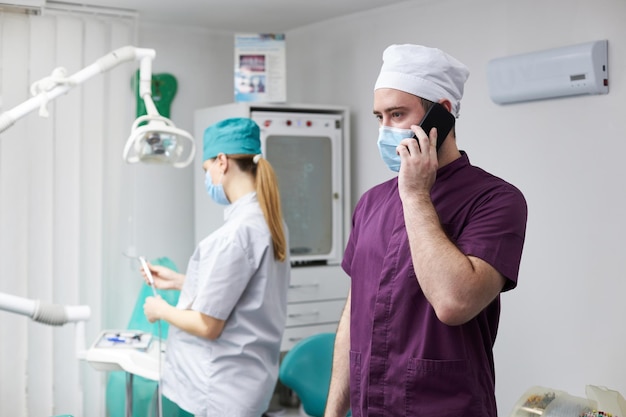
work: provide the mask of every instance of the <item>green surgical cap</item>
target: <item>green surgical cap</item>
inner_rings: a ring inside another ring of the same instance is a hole
[[[216,157],[219,153],[223,153],[227,155],[236,154],[248,154],[255,155],[261,153],[260,138],[260,130],[258,125],[252,120],[248,118],[229,118],[216,123],[210,126],[205,130],[203,140],[203,160],[205,161]]]

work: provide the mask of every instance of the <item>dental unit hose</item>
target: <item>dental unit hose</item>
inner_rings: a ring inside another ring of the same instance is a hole
[[[158,378],[157,385],[156,406],[157,416],[162,417],[162,403],[161,378],[162,372],[161,368],[162,356],[162,340],[161,319],[158,322]],[[141,267],[147,278],[153,294],[155,298],[158,297],[153,276],[149,268],[146,260],[144,256],[135,257],[124,253],[125,257],[138,259],[141,265]]]
[[[50,325],[59,326],[71,322],[87,321],[90,317],[91,311],[89,306],[68,306],[43,302],[39,300],[33,300],[7,294],[0,293],[0,309],[28,316],[33,320],[42,323]]]

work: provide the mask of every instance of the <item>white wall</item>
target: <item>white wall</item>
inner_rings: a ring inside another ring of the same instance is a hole
[[[288,97],[290,101],[347,105],[352,109],[353,189],[354,202],[367,188],[391,176],[380,160],[376,145],[377,125],[372,113],[372,91],[384,48],[393,43],[420,43],[441,48],[465,63],[471,70],[457,127],[459,147],[467,151],[472,162],[517,185],[525,194],[529,207],[528,230],[517,290],[504,295],[500,332],[496,343],[497,393],[500,415],[507,416],[516,400],[532,385],[542,385],[585,397],[585,384],[603,385],[626,394],[626,364],[622,356],[626,347],[625,304],[626,283],[623,262],[626,250],[623,239],[626,228],[626,188],[622,183],[626,176],[621,159],[626,150],[626,127],[621,121],[626,96],[625,75],[626,3],[622,0],[539,0],[523,1],[480,0],[415,1],[293,30],[287,35]],[[488,60],[497,57],[596,40],[609,39],[609,95],[570,98],[500,107],[488,99],[485,71]]]

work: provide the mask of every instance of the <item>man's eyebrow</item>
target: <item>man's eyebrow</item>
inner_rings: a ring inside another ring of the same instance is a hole
[[[373,113],[376,114],[384,113],[388,113],[400,110],[406,111],[409,108],[405,106],[393,106],[395,107],[391,107],[384,109],[381,113],[381,111],[374,110]]]

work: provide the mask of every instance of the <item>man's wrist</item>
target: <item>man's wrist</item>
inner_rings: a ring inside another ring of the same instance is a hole
[[[429,192],[410,192],[401,194],[401,199],[404,205],[406,205],[418,207],[424,205],[432,205],[431,197]]]

